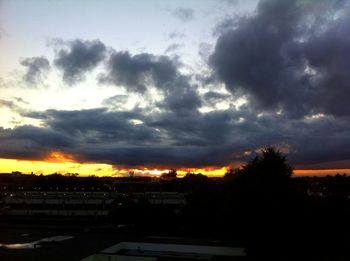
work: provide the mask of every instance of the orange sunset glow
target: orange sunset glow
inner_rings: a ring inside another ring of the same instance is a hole
[[[57,151],[54,151],[50,153],[45,161],[50,162],[55,162],[66,163],[71,162],[73,161],[73,157],[71,155],[65,154],[61,152]]]
[[[76,162],[72,156],[58,151],[54,151],[49,154],[45,160],[40,161],[9,159],[0,158],[0,173],[9,173],[13,171],[19,171],[26,174],[32,173],[37,174],[43,174],[45,175],[55,173],[65,174],[68,173],[77,173],[81,176],[95,175],[98,176],[126,176],[130,173],[141,176],[160,176],[163,172],[167,172],[172,168],[151,168],[147,167],[133,168],[118,168],[109,164],[97,163],[82,163]],[[188,173],[200,173],[209,177],[223,177],[229,167],[222,167],[189,168],[181,168],[177,169],[178,177],[182,177]],[[350,169],[294,169],[294,176],[320,176],[350,173]]]

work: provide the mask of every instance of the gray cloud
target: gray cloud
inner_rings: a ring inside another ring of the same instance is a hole
[[[86,73],[92,70],[105,58],[107,49],[105,45],[99,40],[89,41],[77,40],[72,41],[64,44],[68,45],[68,49],[66,48],[61,48],[57,53],[54,63],[58,68],[62,70],[63,74],[63,80],[69,84],[73,84],[83,79],[85,74]]]
[[[157,56],[146,53],[132,55],[128,52],[113,52],[107,64],[107,74],[100,75],[100,83],[107,83],[114,84],[118,86],[123,86],[130,92],[145,94],[150,86],[155,86],[165,97],[163,101],[157,104],[159,108],[173,111],[180,114],[188,113],[192,110],[197,110],[201,105],[201,101],[195,86],[191,84],[191,76],[186,76],[179,72],[179,65],[176,60],[163,55]]]
[[[238,18],[232,21],[231,29],[223,30],[216,44],[215,50],[210,59],[210,64],[218,78],[225,83],[228,90],[235,94],[240,93],[246,94],[250,101],[250,105],[259,111],[281,111],[293,117],[299,117],[310,114],[319,113],[329,113],[334,115],[349,114],[344,106],[347,95],[341,97],[340,93],[349,93],[350,81],[345,72],[348,66],[346,58],[348,54],[348,39],[340,36],[349,34],[349,29],[345,25],[348,20],[346,11],[341,15],[334,15],[342,8],[348,10],[348,6],[341,5],[338,1],[291,1],[261,0],[258,5],[256,15]],[[231,24],[225,22],[225,26]]]
[[[174,44],[169,45],[165,51],[164,53],[166,54],[171,53],[173,53],[177,51],[183,46],[182,44],[178,44],[174,43]]]
[[[25,111],[20,104],[19,106],[18,103],[24,104],[28,104],[22,99],[17,97],[14,97],[10,100],[0,99],[0,107],[6,107],[10,109],[10,110],[21,114],[25,112]]]
[[[4,79],[0,77],[0,88],[6,88],[7,86]]]
[[[83,79],[85,74],[91,70],[106,58],[105,72],[100,74],[98,78],[99,82],[103,84],[110,84],[124,87],[129,92],[134,92],[146,95],[150,87],[156,87],[162,94],[165,98],[162,102],[158,103],[159,108],[172,111],[182,114],[198,109],[201,105],[201,100],[195,86],[190,83],[192,76],[184,76],[179,70],[180,65],[176,58],[171,58],[165,55],[154,55],[147,53],[132,55],[128,52],[118,52],[110,49],[108,58],[106,57],[107,53],[105,45],[99,41],[83,41],[78,39],[67,43],[56,40],[54,45],[59,47],[54,64],[63,71],[63,78],[69,85]],[[104,105],[114,109],[121,109],[121,105],[127,101],[127,96],[116,96],[102,102]],[[61,46],[68,45],[68,49]]]
[[[33,57],[31,58],[26,58],[21,60],[20,63],[22,66],[26,67],[26,72],[23,78],[28,83],[32,85],[35,85],[40,83],[45,76],[45,72],[46,74],[50,68],[50,64],[48,60],[44,57]]]
[[[234,5],[234,6],[238,4],[239,2],[239,0],[223,0],[221,1],[229,5]]]
[[[163,106],[181,115],[185,115],[192,112],[197,110],[201,105],[201,101],[196,91],[190,88],[185,88],[181,89],[172,95],[168,95],[165,99],[163,103]]]
[[[191,8],[185,8],[179,7],[172,11],[172,14],[177,18],[184,22],[186,22],[190,21],[194,19],[194,10]]]
[[[184,33],[176,31],[171,32],[168,36],[169,38],[170,39],[172,40],[177,39],[182,39],[186,37],[186,35]]]
[[[212,53],[213,46],[210,44],[203,42],[199,44],[199,49],[198,53],[200,57],[201,57],[203,61],[207,62],[211,53]]]
[[[7,107],[14,110],[18,108],[17,107],[13,101],[6,100],[0,99],[0,107]]]
[[[100,82],[105,83],[110,83],[125,86],[130,91],[144,93],[147,89],[147,85],[155,85],[160,88],[168,88],[169,84],[173,82],[177,75],[177,66],[174,61],[165,56],[156,56],[146,53],[136,55],[132,55],[128,52],[114,52],[109,59],[107,67],[108,69],[108,73],[100,76]]]
[[[19,103],[26,104],[28,105],[29,103],[27,101],[20,97],[13,97],[14,100]]]
[[[189,84],[189,78],[184,76],[178,76],[172,84],[172,88],[167,89],[166,95],[163,101],[159,103],[159,107],[164,108],[173,112],[177,114],[182,115],[190,114],[197,111],[197,110],[201,105],[201,100],[197,91],[196,86]]]
[[[123,104],[124,105],[127,103],[128,99],[128,95],[115,95],[113,96],[108,98],[104,100],[103,99],[102,105],[103,105],[107,107],[111,107],[115,109],[122,108],[123,108]]]

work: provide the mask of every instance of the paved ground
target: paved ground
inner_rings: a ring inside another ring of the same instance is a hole
[[[0,259],[5,261],[9,260],[14,261],[21,260],[38,261],[43,260],[48,261],[65,260],[63,261],[79,260],[92,254],[97,253],[104,249],[121,241],[130,241],[153,242],[190,244],[213,245],[222,245],[221,241],[213,239],[199,238],[165,237],[167,236],[147,235],[143,236],[132,233],[126,233],[113,228],[103,227],[94,228],[94,227],[61,226],[45,225],[24,225],[0,223]],[[43,242],[41,247],[35,248],[30,243],[53,237],[57,237],[64,240],[57,242]]]

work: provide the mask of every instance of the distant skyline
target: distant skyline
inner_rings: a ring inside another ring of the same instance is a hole
[[[170,169],[178,169],[180,173],[192,171],[221,176],[227,168],[238,167],[267,146],[274,146],[287,154],[298,175],[350,173],[350,105],[350,2],[338,0],[261,0],[143,1],[98,1],[2,0],[0,7],[0,172],[18,171],[50,174],[54,172],[105,175],[126,175],[130,170],[142,174],[157,174]]]

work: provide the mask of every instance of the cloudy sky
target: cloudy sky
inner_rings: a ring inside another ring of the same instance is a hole
[[[266,146],[275,146],[285,153],[299,174],[350,172],[350,3],[342,0],[267,0],[135,1],[102,1],[2,0],[0,7],[0,172],[20,171],[37,173],[68,172],[102,175],[122,175],[131,170],[145,174],[156,174],[169,169],[200,171],[206,174],[221,175],[229,167],[237,167]]]

